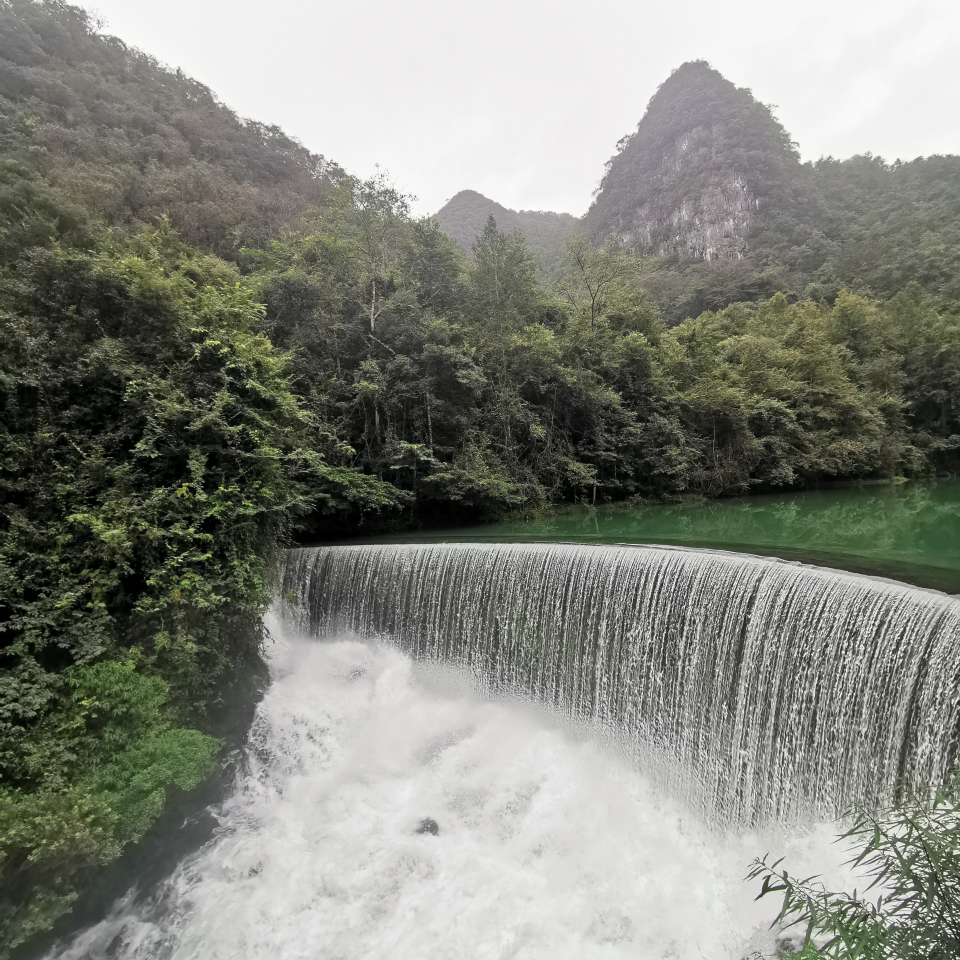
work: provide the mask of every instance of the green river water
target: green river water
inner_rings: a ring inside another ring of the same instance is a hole
[[[759,495],[730,500],[636,507],[623,505],[564,511],[547,518],[508,521],[467,527],[443,528],[379,539],[399,541],[558,541],[612,543],[661,544],[715,548],[780,557],[893,578],[950,593],[960,593],[960,478],[924,481],[846,485],[801,492]]]

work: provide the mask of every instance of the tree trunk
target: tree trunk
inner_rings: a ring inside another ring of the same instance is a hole
[[[429,447],[431,456],[433,456],[433,449],[434,445],[432,427],[432,421],[430,399],[429,394],[425,394],[425,402],[427,418],[428,431]]]

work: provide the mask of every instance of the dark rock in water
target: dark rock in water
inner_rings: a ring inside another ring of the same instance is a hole
[[[774,950],[774,956],[786,958],[796,957],[802,953],[806,940],[806,931],[795,932],[782,930],[775,941]],[[815,935],[810,938],[810,946],[817,950],[821,950],[830,940],[829,936]]]
[[[776,941],[775,948],[777,957],[784,957],[793,956],[799,953],[803,945],[803,937],[796,937],[789,936],[780,938]]]
[[[106,950],[105,955],[108,957],[115,957],[120,948],[124,946],[124,942],[123,931],[115,936]]]
[[[417,834],[430,834],[434,836],[438,836],[439,832],[438,824],[432,818],[426,818],[421,821],[420,825],[416,831]]]

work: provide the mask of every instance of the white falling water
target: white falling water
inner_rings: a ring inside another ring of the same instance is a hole
[[[938,781],[954,760],[960,696],[960,600],[898,584],[753,557],[663,548],[464,544],[317,548],[290,552],[278,644],[270,651],[273,681],[257,713],[237,788],[218,812],[218,835],[153,890],[132,893],[103,921],[51,955],[59,960],[367,960],[634,958],[638,960],[735,960],[773,947],[766,923],[775,909],[741,881],[755,855],[784,855],[794,875],[820,874],[832,889],[851,889],[828,823],[850,800],[887,801],[902,777]],[[427,818],[436,822],[437,835],[417,831]]]
[[[659,796],[645,773],[598,748],[589,727],[563,728],[532,704],[497,702],[475,696],[466,671],[428,670],[393,648],[344,641],[325,643],[284,638],[271,650],[273,682],[257,712],[248,750],[248,769],[219,813],[219,835],[141,900],[132,894],[106,919],[54,955],[61,960],[393,960],[613,960],[737,960],[757,948],[769,954],[774,938],[766,928],[774,906],[752,901],[757,891],[740,883],[752,857],[770,850],[789,855],[791,865],[805,873],[828,871],[828,881],[840,886],[848,879],[836,865],[843,857],[828,827],[787,838],[775,831],[722,833],[701,823],[684,805]],[[427,817],[437,823],[437,835],[416,832]]]
[[[960,600],[875,578],[743,555],[684,549],[556,544],[442,544],[327,547],[291,551],[286,568],[284,616],[304,632],[320,637],[348,633],[391,641],[417,658],[461,664],[475,671],[495,691],[518,689],[575,717],[605,724],[644,766],[661,759],[663,784],[711,819],[742,824],[841,814],[850,802],[887,803],[901,781],[941,782],[954,759],[960,710]]]

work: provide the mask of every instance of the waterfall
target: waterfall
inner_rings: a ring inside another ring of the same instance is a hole
[[[785,833],[774,827],[737,833],[702,824],[680,801],[661,795],[645,772],[623,762],[588,736],[575,735],[547,709],[478,696],[468,672],[434,662],[415,660],[394,648],[344,640],[309,641],[271,624],[277,642],[268,649],[272,682],[258,707],[234,790],[214,812],[220,825],[210,842],[184,859],[169,877],[150,889],[132,889],[106,917],[48,955],[47,960],[281,960],[316,958],[470,958],[474,960],[724,960],[773,952],[776,933],[768,929],[774,904],[754,900],[756,889],[741,882],[751,858],[774,849],[803,875],[817,873],[835,890],[860,884],[844,865],[850,850],[835,843],[832,824]]]
[[[839,815],[850,802],[872,804],[890,801],[902,781],[939,782],[955,760],[960,709],[960,599],[874,578],[746,555],[660,547],[472,544],[341,546],[290,550],[285,568],[283,618],[303,633],[321,637],[353,635],[392,643],[419,660],[452,662],[482,675],[493,692],[518,691],[608,729],[693,807],[721,822],[746,823]]]

